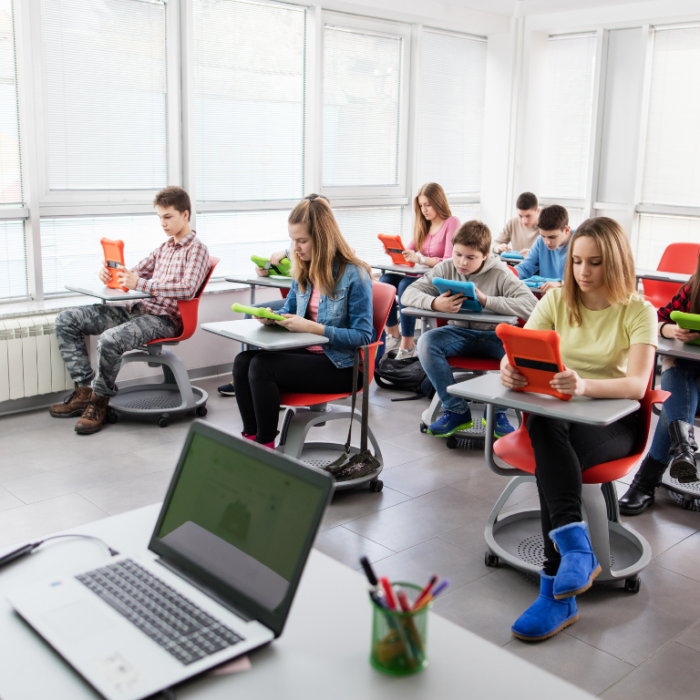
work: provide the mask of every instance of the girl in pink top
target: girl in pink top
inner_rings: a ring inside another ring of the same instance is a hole
[[[432,267],[452,256],[452,237],[460,225],[460,220],[452,216],[445,192],[439,184],[429,182],[420,189],[414,201],[415,218],[414,235],[403,254],[407,261]],[[386,327],[387,339],[386,348],[387,352],[400,346],[396,359],[408,359],[416,354],[414,335],[416,318],[401,315],[401,335],[399,331],[396,303],[394,303],[389,315]],[[418,277],[387,273],[383,275],[380,281],[391,284],[397,288],[399,301],[405,289]]]

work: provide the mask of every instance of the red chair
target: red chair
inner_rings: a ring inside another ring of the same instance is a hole
[[[584,471],[582,497],[584,518],[587,522],[593,548],[603,570],[597,579],[598,582],[625,579],[626,589],[635,592],[639,590],[638,573],[647,566],[651,558],[651,549],[647,541],[633,530],[620,522],[617,493],[614,482],[632,471],[644,455],[649,436],[652,406],[657,403],[662,403],[670,396],[669,392],[652,389],[650,382],[640,407],[640,430],[632,454],[624,458],[601,464]],[[496,503],[486,523],[485,536],[487,542],[486,565],[496,566],[501,559],[518,569],[533,573],[538,573],[544,558],[539,508],[513,512],[499,518],[500,512],[516,488],[524,483],[535,481],[535,457],[526,426],[526,415],[517,431],[493,441],[494,406],[490,404],[487,408],[487,427],[485,453],[487,466],[498,475],[512,477]]]
[[[329,402],[347,398],[353,396],[351,392],[330,394],[296,393],[283,393],[280,397],[282,406],[288,407],[280,433],[279,447],[285,454],[300,459],[304,452],[307,457],[304,461],[315,466],[324,466],[334,460],[338,455],[338,450],[344,449],[344,444],[324,442],[306,442],[307,434],[311,428],[332,420],[349,419],[350,409],[343,406],[328,407]],[[378,338],[380,338],[390,311],[396,292],[392,285],[373,281],[373,326]],[[356,486],[363,480],[369,481],[372,491],[381,491],[383,484],[374,472],[365,479],[339,483],[335,488],[347,488]],[[369,359],[365,358],[364,367],[369,373],[370,384],[374,376],[376,351],[382,343],[378,340],[369,345]],[[380,447],[370,428],[368,432],[368,439],[374,450],[375,457],[382,464],[382,457]],[[361,423],[361,416],[356,412],[351,418]]]
[[[110,411],[106,421],[115,424],[121,415],[156,418],[160,427],[167,427],[173,415],[195,413],[198,417],[207,415],[206,402],[208,398],[207,392],[191,385],[187,371],[181,359],[163,346],[176,344],[191,337],[198,327],[198,309],[201,297],[220,259],[210,256],[210,269],[202,285],[194,298],[190,300],[176,300],[181,315],[183,327],[181,334],[175,338],[158,339],[147,343],[141,348],[123,356],[120,369],[132,362],[147,362],[150,367],[162,367],[164,377],[161,383],[131,386],[120,388],[119,393],[110,400]]]
[[[700,253],[700,245],[693,243],[672,243],[666,248],[657,268],[658,271],[691,274],[695,273]],[[675,283],[652,280],[643,280],[644,293],[656,309],[661,308],[670,302],[673,296],[677,293],[681,286]]]

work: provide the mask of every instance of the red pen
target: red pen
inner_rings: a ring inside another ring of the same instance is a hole
[[[396,599],[393,590],[389,581],[386,577],[380,577],[380,582],[384,591],[387,602],[391,610],[396,610]]]
[[[397,595],[399,603],[403,612],[409,612],[411,608],[405,591],[401,590]]]
[[[435,575],[431,577],[429,582],[420,594],[416,600],[413,607],[414,611],[417,608],[421,601],[430,591],[437,582],[439,577]]]

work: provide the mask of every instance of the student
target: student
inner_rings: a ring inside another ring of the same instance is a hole
[[[464,295],[442,294],[432,283],[433,278],[474,282],[477,299],[488,312],[514,315],[527,320],[535,306],[536,300],[526,285],[515,277],[504,262],[495,254],[489,254],[491,247],[491,235],[487,226],[479,221],[469,221],[462,225],[452,238],[452,258],[437,265],[423,277],[406,289],[401,300],[404,305],[425,309],[454,313],[460,309]],[[455,383],[447,357],[486,357],[500,359],[504,354],[504,348],[494,329],[496,324],[450,320],[447,326],[431,330],[420,337],[418,345],[419,358],[443,405],[444,414],[428,427],[428,433],[437,437],[447,437],[460,430],[465,430],[473,426],[468,401],[447,393],[447,387]],[[508,421],[504,409],[497,409],[495,435],[499,437],[515,430]]]
[[[527,279],[535,275],[551,278],[559,279],[563,278],[571,232],[567,210],[559,205],[552,205],[542,209],[538,220],[539,236],[530,250],[525,260],[514,268],[520,279]],[[561,282],[548,282],[539,289],[543,293],[560,286]]]
[[[449,259],[452,253],[452,237],[460,224],[459,219],[452,216],[445,192],[439,184],[429,183],[422,186],[414,200],[415,221],[413,237],[403,254],[406,261],[434,267],[445,259]],[[401,335],[399,331],[396,303],[393,303],[386,325],[387,340],[384,350],[388,352],[399,347],[396,359],[405,359],[415,356],[416,350],[414,341],[416,318],[401,315]],[[397,287],[399,302],[406,288],[419,278],[415,276],[388,273],[383,275],[379,280]]]
[[[678,358],[664,357],[662,367],[661,388],[672,393],[664,403],[650,449],[628,490],[619,501],[620,512],[626,515],[638,515],[654,503],[656,489],[661,483],[663,475],[670,462],[670,475],[682,483],[698,482],[695,454],[697,448],[693,424],[698,407],[698,396],[697,379],[700,375],[700,363]],[[662,337],[687,342],[698,339],[700,334],[680,327],[671,321],[670,313],[675,310],[700,315],[700,259],[691,279],[686,283],[666,306],[658,310],[658,332]]]
[[[369,266],[357,258],[343,237],[329,205],[323,196],[312,194],[294,208],[288,218],[289,234],[292,241],[292,287],[280,314],[286,317],[285,321],[259,320],[266,325],[277,323],[293,332],[306,332],[330,338],[329,344],[299,350],[277,351],[250,350],[238,354],[234,362],[233,372],[237,401],[243,421],[243,436],[273,448],[279,416],[280,392],[344,393],[352,391],[354,350],[373,341],[372,279]]]
[[[540,300],[525,329],[558,330],[562,359],[567,369],[555,375],[550,385],[562,393],[595,398],[619,398],[641,400],[646,391],[653,366],[657,339],[654,308],[636,294],[634,262],[627,236],[617,222],[604,216],[585,221],[573,235],[567,260],[563,288],[554,289]],[[635,444],[639,419],[636,413],[603,427],[532,415],[528,418],[527,427],[534,451],[545,551],[544,569],[541,573],[539,597],[513,625],[512,632],[517,637],[528,640],[541,640],[552,636],[579,618],[574,596],[588,589],[600,571],[581,512],[582,471],[599,464],[628,456]],[[508,363],[506,356],[501,363],[502,385],[511,388],[526,386],[526,379]]]
[[[510,250],[518,251],[524,258],[527,254],[539,236],[539,230],[537,222],[540,211],[536,195],[530,192],[523,192],[516,201],[517,216],[508,221],[503,230],[494,240],[494,252],[501,253]]]
[[[68,309],[57,316],[55,326],[59,350],[75,385],[75,391],[61,403],[50,407],[51,416],[63,418],[81,416],[74,428],[78,434],[91,434],[100,431],[106,416],[110,398],[117,393],[116,378],[120,368],[122,355],[153,340],[176,337],[182,332],[182,322],[176,299],[191,300],[200,289],[210,269],[209,252],[190,227],[191,202],[187,193],[182,187],[166,187],[157,194],[153,202],[168,240],[130,271],[121,266],[118,276],[120,284],[127,289],[150,293],[153,297],[119,306],[113,305],[94,305]],[[100,335],[97,345],[97,373],[92,368],[83,335]],[[105,263],[97,275],[104,284],[112,278]]]

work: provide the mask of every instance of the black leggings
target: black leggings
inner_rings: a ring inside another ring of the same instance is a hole
[[[233,367],[233,374],[236,398],[243,421],[243,432],[249,435],[256,435],[256,442],[268,444],[275,440],[279,416],[280,404],[280,393],[352,393],[353,367],[339,368],[324,354],[312,353],[305,349],[281,351],[252,350],[240,353],[236,356]],[[362,386],[362,373],[359,374],[358,387]]]
[[[548,534],[551,530],[582,520],[581,505],[582,471],[602,463],[622,458],[630,454],[634,446],[638,429],[639,417],[637,413],[623,418],[608,426],[595,426],[532,415],[528,417],[527,426],[535,456],[537,482],[541,511],[541,519],[545,550],[544,572],[553,577],[559,568],[560,556]]]

